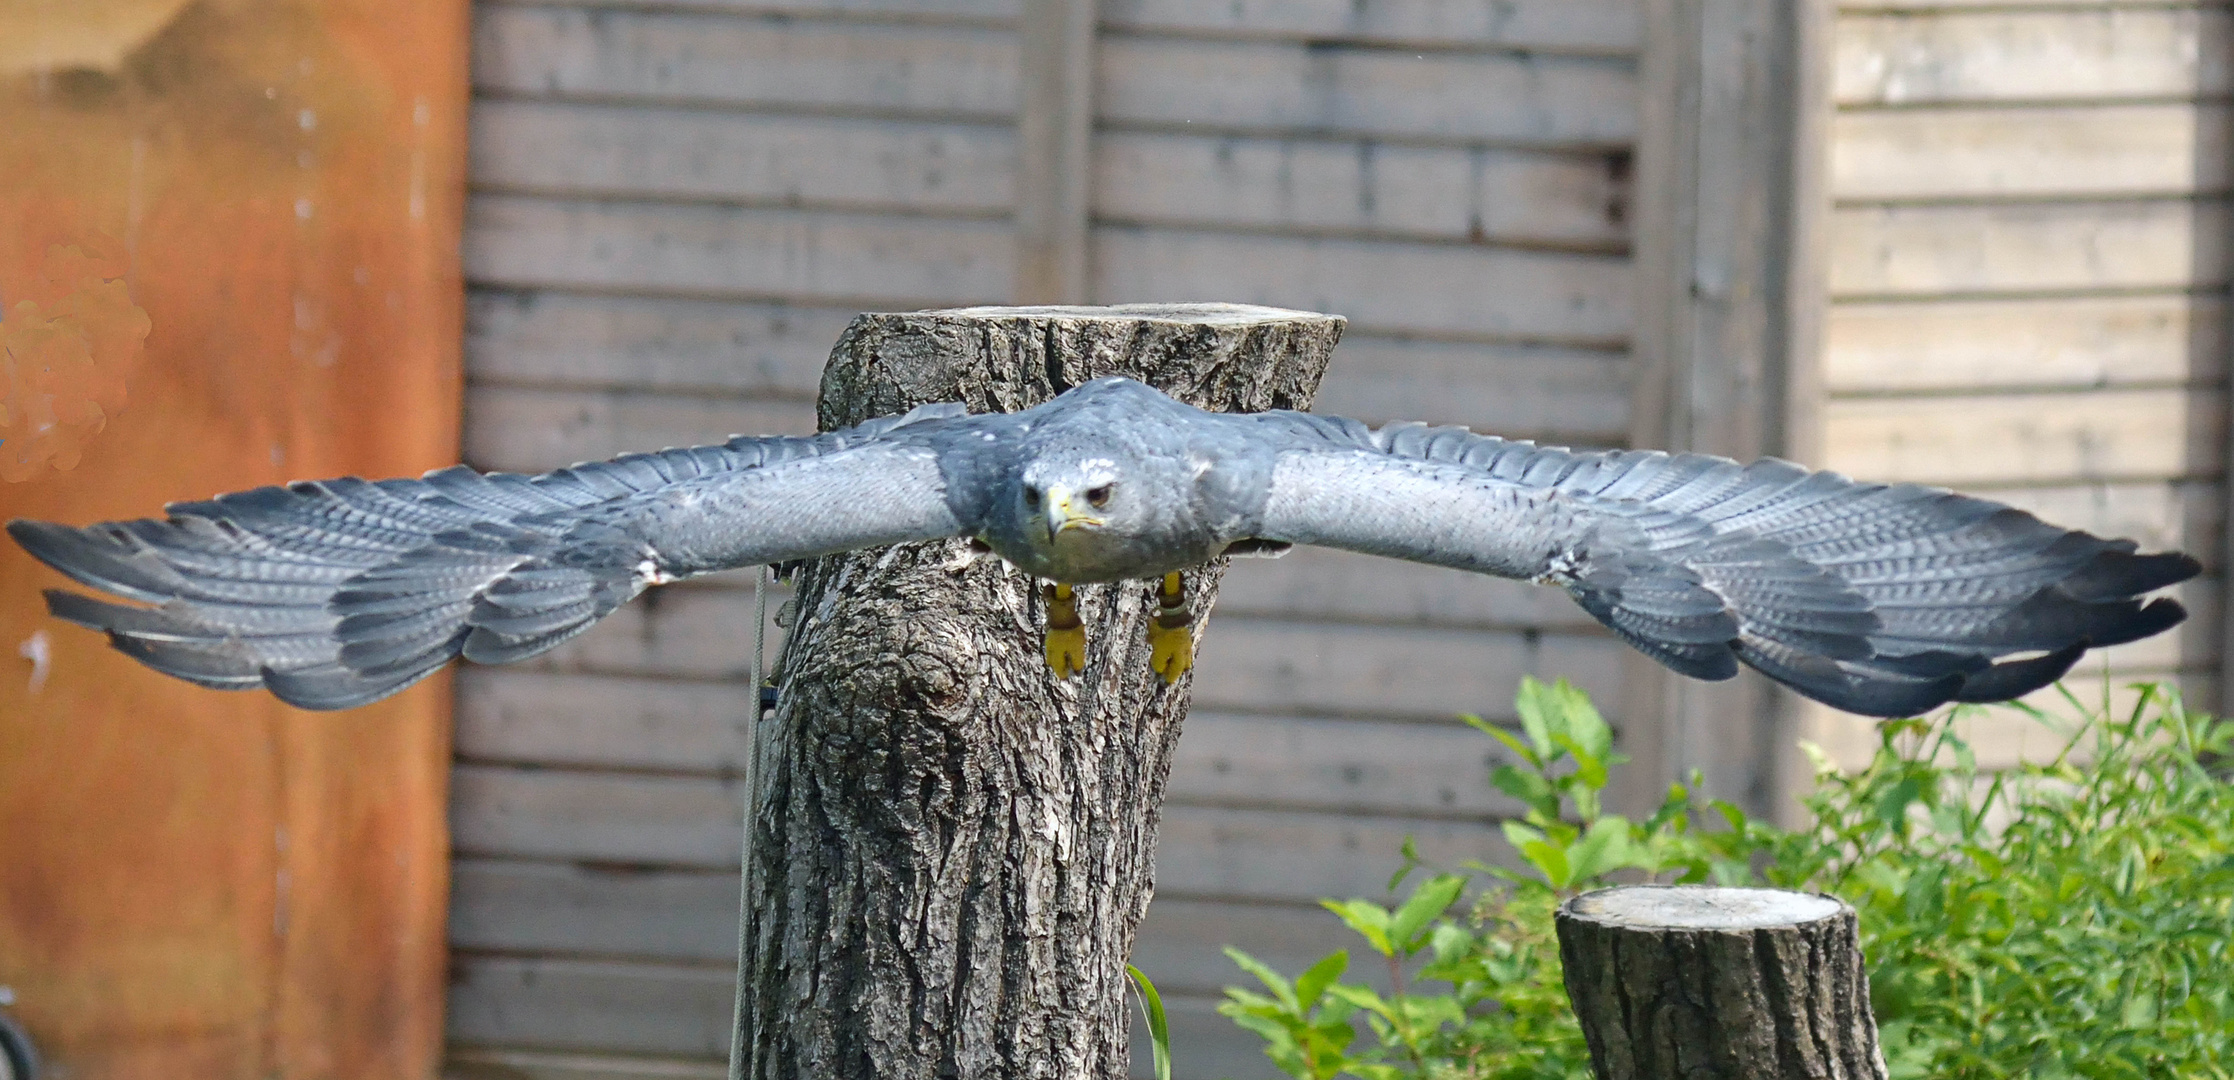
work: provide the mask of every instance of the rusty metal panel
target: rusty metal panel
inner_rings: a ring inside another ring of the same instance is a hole
[[[0,6],[0,443],[0,516],[81,521],[152,514],[164,501],[310,476],[408,474],[456,460],[461,377],[459,269],[467,20],[463,0],[75,0]],[[437,679],[379,706],[333,716],[297,712],[264,695],[205,691],[153,674],[43,613],[37,590],[64,583],[9,544],[0,546],[0,982],[15,990],[15,1014],[73,1080],[432,1077],[440,1053],[450,691]]]

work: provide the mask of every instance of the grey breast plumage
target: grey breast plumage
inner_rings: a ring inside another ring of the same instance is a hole
[[[1685,675],[1720,680],[1747,664],[1813,698],[1866,715],[1904,715],[1945,702],[2010,699],[2054,681],[2087,649],[2130,641],[2174,626],[2184,615],[2177,602],[2145,595],[2197,573],[2194,560],[2058,528],[2007,506],[1923,486],[1867,484],[1785,463],[1631,451],[1577,452],[1410,424],[1374,430],[1354,421],[1292,412],[1229,416],[1198,412],[1127,380],[1100,380],[1015,416],[967,416],[946,405],[811,438],[754,439],[626,457],[530,477],[449,469],[415,480],[311,482],[170,506],[168,518],[71,527],[19,520],[8,529],[25,549],[80,582],[148,606],[122,605],[51,591],[55,615],[107,632],[117,648],[165,672],[214,688],[264,687],[307,708],[344,708],[392,694],[458,655],[486,663],[526,659],[571,638],[649,585],[701,572],[917,540],[995,533],[1032,430],[1084,417],[1085,437],[1048,443],[1088,454],[1099,437],[1128,468],[1190,470],[1192,499],[1182,514],[1155,518],[1187,543],[1126,538],[1142,577],[1200,558],[1205,529],[1221,544],[1318,544],[1557,585],[1628,643]],[[1191,447],[1187,454],[1127,454],[1151,426]]]

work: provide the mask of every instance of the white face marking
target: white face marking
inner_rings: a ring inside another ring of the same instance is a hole
[[[1114,461],[1106,458],[1093,458],[1082,460],[1079,464],[1080,471],[1090,472],[1113,473],[1116,468]]]
[[[658,552],[647,547],[645,558],[638,563],[634,570],[635,576],[648,584],[655,585],[664,584],[675,580],[674,576],[661,569],[656,561]]]

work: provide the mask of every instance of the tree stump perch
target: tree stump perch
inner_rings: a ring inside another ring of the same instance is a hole
[[[1598,1080],[1883,1080],[1888,1074],[1879,1048],[1854,910],[1831,896],[1776,890],[1680,886],[1631,886],[1603,890],[1570,899],[1558,910],[1557,929],[1567,991],[1586,1035]]]
[[[1192,679],[1167,687],[1150,671],[1146,624],[1156,611],[1153,581],[1076,587],[1077,610],[1089,633],[1087,670],[1073,680],[1057,679],[1042,656],[1043,602],[1038,582],[959,539],[819,558],[800,570],[791,636],[778,671],[779,699],[760,751],[760,801],[747,812],[755,864],[746,931],[742,1036],[746,1077],[1103,1078],[1127,1074],[1126,962],[1150,895],[1156,817]],[[972,412],[1026,409],[1094,377],[1130,375],[1201,408],[1234,411],[1308,407],[1343,324],[1338,317],[1229,305],[1135,306],[1116,308],[988,308],[859,316],[838,342],[824,376],[818,418],[825,431],[932,402],[963,401]],[[1184,574],[1193,609],[1208,612],[1222,565]]]

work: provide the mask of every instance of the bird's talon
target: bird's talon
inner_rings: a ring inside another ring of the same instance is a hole
[[[1083,624],[1076,612],[1075,597],[1071,585],[1055,584],[1046,587],[1044,593],[1047,611],[1047,629],[1045,637],[1045,653],[1048,665],[1059,678],[1067,679],[1084,670],[1086,663],[1086,642]]]
[[[1186,602],[1181,574],[1173,572],[1166,574],[1158,590],[1159,611],[1150,621],[1148,633],[1152,651],[1151,666],[1167,685],[1174,684],[1191,667],[1193,651],[1192,625],[1195,615]]]

